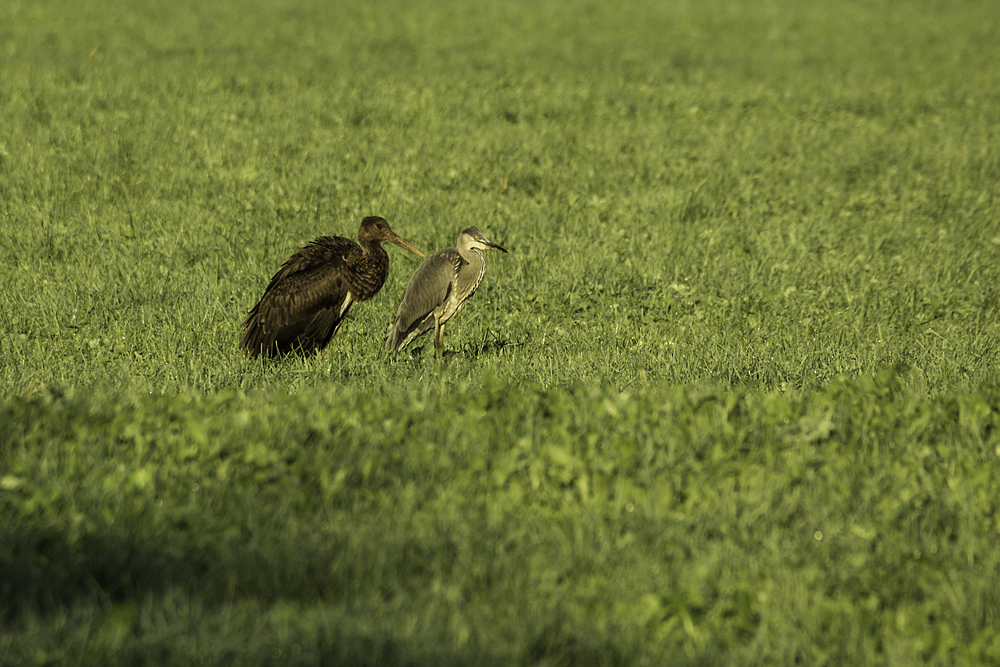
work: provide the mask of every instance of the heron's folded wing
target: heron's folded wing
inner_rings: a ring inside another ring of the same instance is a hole
[[[453,247],[436,253],[423,262],[415,271],[406,288],[396,313],[396,330],[407,331],[413,323],[424,318],[447,299],[459,266],[465,262]]]

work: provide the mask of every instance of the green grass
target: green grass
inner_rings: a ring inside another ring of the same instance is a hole
[[[990,576],[1000,567],[996,535],[1000,392],[926,400],[901,389],[898,375],[886,370],[873,379],[834,383],[808,397],[662,387],[624,394],[608,386],[552,390],[488,380],[477,394],[424,385],[349,396],[336,386],[294,396],[221,392],[208,396],[139,397],[122,404],[107,396],[7,402],[2,452],[14,463],[0,482],[10,545],[5,549],[4,610],[16,620],[3,648],[16,664],[71,661],[184,663],[295,664],[784,664],[975,664],[1000,658],[1000,592]]]
[[[996,518],[1000,253],[1000,21],[991,2],[706,2],[310,3],[306,2],[106,3],[51,1],[0,6],[0,333],[0,572],[0,664],[432,664],[989,664],[1000,659],[1000,525]],[[386,329],[417,259],[390,246],[391,276],[377,299],[358,306],[322,357],[269,363],[247,359],[237,348],[239,325],[277,267],[295,249],[320,234],[352,235],[367,214],[380,215],[425,253],[453,244],[459,230],[475,223],[512,253],[489,256],[486,281],[445,335],[446,358],[436,361],[428,339],[393,360],[382,351]]]

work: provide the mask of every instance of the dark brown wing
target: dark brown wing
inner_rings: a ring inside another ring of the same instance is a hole
[[[361,252],[360,247],[348,239],[340,237],[321,237],[294,253],[273,277],[260,300],[250,312],[243,325],[244,332],[240,344],[251,356],[284,354],[299,348],[307,352],[324,348],[335,333],[353,300],[347,277],[347,270],[351,255]]]

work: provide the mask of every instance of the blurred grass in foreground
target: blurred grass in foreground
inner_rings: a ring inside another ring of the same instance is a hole
[[[194,659],[245,664],[480,664],[660,664],[664,659],[695,664],[882,663],[976,664],[1000,658],[997,503],[1000,393],[941,396],[929,401],[902,388],[899,375],[888,370],[873,378],[839,382],[804,397],[660,386],[629,394],[607,386],[546,389],[505,384],[488,374],[477,393],[412,388],[345,398],[335,388],[293,396],[259,393],[145,397],[115,405],[104,396],[46,397],[5,403],[0,514],[7,539],[0,554],[7,665],[80,655],[86,664],[149,659],[176,665]]]

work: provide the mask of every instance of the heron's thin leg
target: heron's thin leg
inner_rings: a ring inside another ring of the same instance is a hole
[[[441,357],[443,354],[443,323],[435,316],[435,336],[434,343],[436,356]]]

